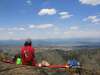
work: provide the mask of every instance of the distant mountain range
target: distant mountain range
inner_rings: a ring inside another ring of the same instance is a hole
[[[32,40],[33,44],[33,46],[63,46],[67,47],[74,46],[96,46],[100,47],[100,40],[98,39],[46,39],[44,40]],[[11,46],[21,46],[25,43],[24,42],[23,40],[0,40],[0,46],[6,45]]]

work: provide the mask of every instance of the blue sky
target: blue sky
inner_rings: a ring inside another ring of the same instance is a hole
[[[37,39],[55,39],[72,38],[100,38],[100,0],[0,0],[0,38],[1,40],[10,39],[24,39],[28,38]]]

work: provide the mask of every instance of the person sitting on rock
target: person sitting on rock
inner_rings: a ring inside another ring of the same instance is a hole
[[[32,47],[32,41],[29,39],[25,41],[24,45],[21,49],[21,50],[22,64],[25,65],[31,65],[35,66],[36,65],[35,56],[35,48]]]

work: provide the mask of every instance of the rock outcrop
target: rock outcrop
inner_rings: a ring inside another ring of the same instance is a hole
[[[47,73],[42,70],[42,69],[31,66],[19,65],[12,64],[8,64],[1,62],[0,63],[0,75],[49,75]]]

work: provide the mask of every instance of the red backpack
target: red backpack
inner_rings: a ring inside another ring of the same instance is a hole
[[[32,61],[35,57],[34,53],[35,49],[33,48],[31,47],[33,46],[25,46],[21,48],[21,50],[22,62],[26,63]]]

